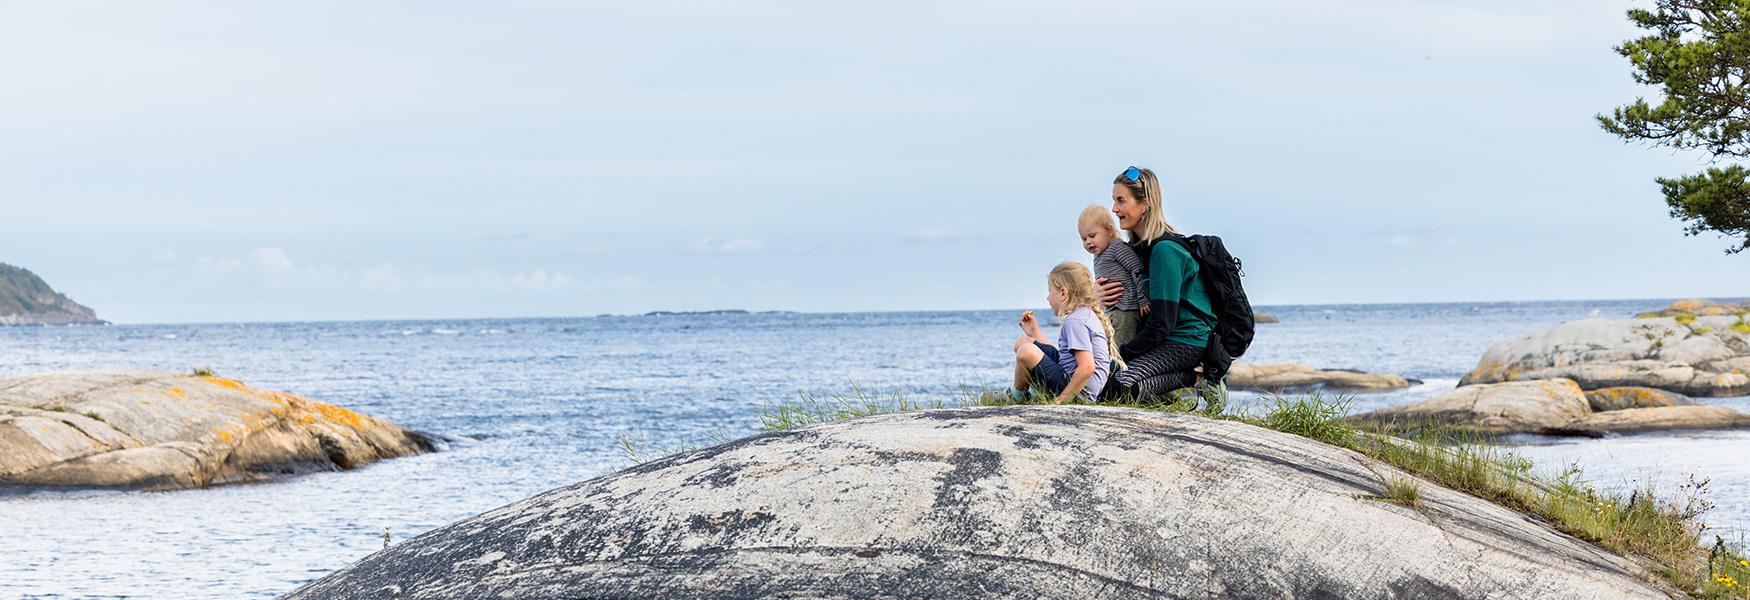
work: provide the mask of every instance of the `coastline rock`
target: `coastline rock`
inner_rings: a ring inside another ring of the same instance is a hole
[[[1613,387],[1584,392],[1593,412],[1601,412],[1637,408],[1651,408],[1695,405],[1694,400],[1680,394],[1650,388],[1636,387]]]
[[[1273,314],[1258,312],[1254,312],[1254,320],[1256,324],[1264,324],[1279,323],[1280,319]]]
[[[430,451],[434,445],[428,437],[364,415],[288,393],[257,390],[230,379],[159,372],[119,370],[36,374],[0,379],[0,485],[175,489],[263,479],[273,475],[355,468],[377,460]]]
[[[761,435],[662,459],[547,493],[461,521],[386,549],[288,594],[287,600],[600,597],[617,598],[1408,598],[1669,598],[1634,562],[1553,530],[1520,513],[1397,471],[1351,451],[1241,423],[1150,411],[1086,406],[1015,406],[890,414]],[[1388,478],[1409,479],[1421,488],[1418,508],[1380,501]]]
[[[1571,379],[1551,379],[1465,386],[1416,404],[1392,407],[1348,417],[1347,421],[1353,425],[1379,427],[1389,432],[1428,428],[1487,435],[1526,433],[1553,435],[1600,435],[1605,432],[1620,432],[1677,429],[1722,429],[1750,427],[1750,416],[1725,407],[1684,405],[1660,406],[1656,402],[1676,400],[1663,396],[1645,395],[1652,407],[1615,409],[1602,412],[1595,411],[1592,399]]]
[[[1416,404],[1397,406],[1352,416],[1346,419],[1353,424],[1382,426],[1389,431],[1432,427],[1482,434],[1502,434],[1558,430],[1592,414],[1585,393],[1572,380],[1551,380],[1465,386]]]
[[[93,310],[75,302],[53,289],[39,277],[29,270],[0,262],[0,326],[35,325],[108,324],[97,318]]]
[[[1494,344],[1459,385],[1562,378],[1574,380],[1587,389],[1629,386],[1653,388],[1699,397],[1750,395],[1750,327],[1734,316],[1695,317],[1683,323],[1676,318],[1653,318],[1629,320],[1594,319],[1571,322]]]
[[[1746,301],[1734,303],[1722,303],[1714,300],[1698,299],[1677,300],[1663,310],[1639,314],[1637,318],[1677,317],[1741,315],[1750,313],[1750,301]]]
[[[1413,381],[1397,375],[1368,373],[1346,370],[1323,370],[1308,366],[1289,363],[1256,364],[1244,363],[1233,363],[1225,380],[1230,389],[1276,392],[1301,391],[1315,389],[1373,392],[1408,388]]]
[[[1750,416],[1725,406],[1685,406],[1626,409],[1595,414],[1573,424],[1574,429],[1595,431],[1626,432],[1684,429],[1713,429],[1750,428]]]

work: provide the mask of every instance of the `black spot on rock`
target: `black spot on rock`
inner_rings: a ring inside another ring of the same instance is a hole
[[[956,448],[945,461],[952,465],[952,470],[938,478],[939,485],[933,507],[938,509],[963,506],[968,498],[974,493],[978,482],[998,474],[1002,465],[1002,456],[994,451],[980,448]]]
[[[770,513],[759,511],[744,511],[725,512],[712,515],[692,515],[688,523],[690,529],[696,533],[722,534],[728,539],[744,531],[757,528],[774,521],[776,517]]]

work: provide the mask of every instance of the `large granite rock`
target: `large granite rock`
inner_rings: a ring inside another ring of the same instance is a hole
[[[1289,363],[1256,364],[1244,363],[1234,363],[1225,380],[1230,389],[1252,390],[1271,392],[1288,392],[1321,389],[1373,392],[1407,388],[1412,381],[1397,375],[1368,373],[1346,370],[1323,370],[1308,366]]]
[[[53,289],[39,277],[28,270],[0,262],[0,326],[24,325],[104,324],[91,309],[77,303]]]
[[[262,479],[271,475],[354,468],[378,460],[432,450],[432,441],[425,436],[368,416],[287,393],[258,390],[229,379],[146,371],[97,371],[35,374],[0,380],[0,485],[107,487],[169,489]]]
[[[1750,328],[1735,316],[1702,316],[1680,322],[1677,318],[1654,318],[1627,320],[1585,320],[1565,323],[1549,329],[1497,343],[1490,348],[1459,385],[1564,378],[1574,380],[1587,389],[1627,386],[1655,388],[1700,397],[1750,395]]]
[[[753,437],[656,461],[544,494],[442,528],[387,549],[289,594],[289,600],[400,598],[1142,598],[1671,598],[1637,565],[1503,507],[1415,478],[1353,452],[1247,424],[1133,409],[1035,406],[940,410],[878,416]],[[1388,478],[1409,478],[1420,486],[1421,506],[1413,508],[1379,500]]]
[[[1351,424],[1379,427],[1388,431],[1432,429],[1493,435],[1520,433],[1560,435],[1596,435],[1600,433],[1670,429],[1722,429],[1750,427],[1750,416],[1724,407],[1710,406],[1660,406],[1652,399],[1648,408],[1628,408],[1600,411],[1594,409],[1594,400],[1571,379],[1554,379],[1465,386],[1416,404],[1392,407],[1349,417]]]

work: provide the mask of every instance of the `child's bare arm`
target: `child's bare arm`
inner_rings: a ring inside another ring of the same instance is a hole
[[[1085,350],[1073,350],[1072,353],[1076,361],[1076,368],[1062,392],[1053,400],[1054,404],[1061,404],[1073,400],[1094,374],[1096,369],[1091,351]]]

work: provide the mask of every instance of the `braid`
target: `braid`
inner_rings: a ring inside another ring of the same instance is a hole
[[[1089,306],[1097,316],[1104,330],[1108,344],[1109,357],[1115,362],[1120,370],[1128,367],[1120,356],[1117,344],[1115,340],[1115,332],[1107,314],[1103,308],[1098,306]]]

